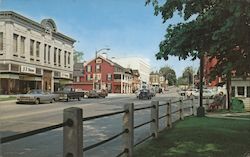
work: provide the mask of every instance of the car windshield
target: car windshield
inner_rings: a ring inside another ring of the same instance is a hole
[[[41,94],[43,92],[40,90],[31,90],[26,93],[28,94]]]

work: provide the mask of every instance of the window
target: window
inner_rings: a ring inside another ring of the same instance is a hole
[[[231,89],[231,96],[234,97],[235,97],[235,86],[232,86]]]
[[[17,34],[13,34],[13,49],[14,53],[17,53],[18,47],[17,41],[18,39],[18,35]]]
[[[48,46],[48,62],[50,65],[50,54],[51,46]]]
[[[239,86],[238,88],[237,86],[238,95],[240,96],[244,96],[245,94],[244,87],[243,86]]]
[[[57,48],[54,48],[54,65],[56,65],[56,60],[57,56],[56,52],[57,54]]]
[[[114,74],[114,79],[121,79],[121,74]]]
[[[40,57],[40,42],[36,42],[36,57]]]
[[[25,52],[25,37],[21,36],[21,54],[24,54]]]
[[[91,72],[92,69],[90,64],[89,66],[88,64],[87,68],[87,72]]]
[[[250,97],[250,86],[248,86],[247,89],[247,97]]]
[[[34,54],[34,40],[31,39],[30,42],[30,56],[33,56]]]
[[[96,64],[96,72],[100,72],[101,70],[101,66],[98,64]]]
[[[108,92],[111,93],[112,91],[112,85],[113,84],[109,83],[107,85]]]
[[[78,75],[76,78],[76,82],[80,82],[80,77]]]
[[[88,81],[92,80],[91,75],[92,74],[88,74],[87,77],[87,81]]]
[[[112,74],[108,73],[110,74],[107,74],[107,80],[110,81],[112,80]]]
[[[0,50],[3,50],[3,32],[0,32]]]
[[[95,80],[101,80],[101,74],[95,74],[95,78],[94,76]]]
[[[64,51],[64,67],[66,67],[67,62],[66,61],[66,57],[67,51]]]
[[[70,64],[70,57],[71,53],[68,53],[68,64]]]
[[[61,66],[61,49],[58,49],[58,65]]]
[[[44,44],[44,63],[46,63],[47,57],[47,44]]]

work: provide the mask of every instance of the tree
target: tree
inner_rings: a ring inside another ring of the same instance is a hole
[[[182,76],[184,78],[186,78],[187,82],[187,83],[189,86],[193,84],[193,78],[194,72],[193,67],[190,66],[185,68],[183,73]]]
[[[158,3],[158,0],[147,0],[146,4],[152,3],[155,8],[155,13],[157,16],[160,12],[164,22],[172,18],[176,11],[183,18],[183,22],[181,22],[176,25],[170,25],[167,30],[167,33],[164,40],[160,44],[160,50],[156,55],[157,59],[163,58],[167,60],[169,56],[177,56],[181,59],[185,59],[191,55],[192,59],[201,58],[205,55],[212,59],[216,58],[218,62],[211,72],[212,77],[218,76],[227,75],[227,82],[230,82],[230,75],[232,70],[235,70],[238,75],[245,75],[246,73],[250,73],[250,27],[250,0],[204,0],[200,1],[194,0],[168,0],[162,5]]]
[[[74,63],[78,63],[82,61],[83,59],[83,57],[84,53],[80,51],[76,51],[75,49],[73,57]]]
[[[175,85],[177,80],[176,78],[176,74],[174,70],[170,67],[169,66],[165,66],[165,67],[160,68],[159,72],[164,76],[165,80],[168,80],[168,85],[171,85],[169,86],[174,85]]]

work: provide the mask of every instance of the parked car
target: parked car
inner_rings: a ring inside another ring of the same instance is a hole
[[[149,90],[147,89],[144,89],[140,90],[140,92],[138,98],[141,99],[151,99],[152,97],[152,96]]]
[[[198,91],[198,89],[188,89],[185,94],[185,95],[189,98],[194,95],[194,93]]]
[[[87,95],[88,98],[100,98],[100,97],[104,98],[109,95],[108,94],[107,90],[101,89],[103,90],[90,90]]]
[[[214,92],[208,89],[203,89],[203,98],[213,98],[215,94]],[[200,91],[198,90],[193,93],[194,98],[198,98],[200,94]]]
[[[83,98],[85,93],[82,91],[75,91],[73,88],[67,87],[63,88],[62,90],[54,92],[54,94],[58,94],[59,96],[59,100],[69,101],[71,99],[78,99],[80,102],[81,98]]]
[[[49,102],[52,103],[59,99],[58,95],[54,94],[49,93],[51,92],[46,92],[39,89],[33,89],[35,90],[31,90],[26,94],[19,95],[16,97],[17,99],[16,103],[18,104],[23,103],[32,103],[36,104]]]
[[[156,94],[156,92],[153,88],[151,89],[150,90],[151,97],[154,97]]]
[[[99,95],[99,97],[106,98],[104,97],[108,96],[108,91],[103,89],[101,90],[97,90],[97,92]]]

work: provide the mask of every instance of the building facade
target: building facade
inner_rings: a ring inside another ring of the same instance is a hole
[[[65,84],[73,82],[73,45],[75,40],[58,32],[55,22],[51,19],[45,19],[38,23],[21,15],[11,11],[1,11],[0,14],[0,94],[9,94],[24,93],[31,89],[41,89],[52,92],[58,89]]]
[[[157,93],[159,90],[160,89],[164,90],[167,89],[167,82],[162,74],[160,74],[156,72],[152,72],[150,73],[149,82],[150,86],[156,90]]]
[[[118,63],[125,68],[130,68],[136,70],[138,70],[140,74],[140,88],[144,87],[145,89],[149,84],[149,76],[151,71],[150,64],[146,61],[147,60],[142,58],[136,57],[126,57],[122,58],[112,58],[112,61]]]
[[[133,70],[124,68],[118,64],[113,62],[105,57],[101,56],[99,56],[94,59],[86,63],[84,66],[83,78],[81,79],[80,77],[79,82],[73,82],[74,88],[90,91],[89,90],[95,89],[98,90],[103,89],[108,90],[109,93],[132,93],[132,71]]]

